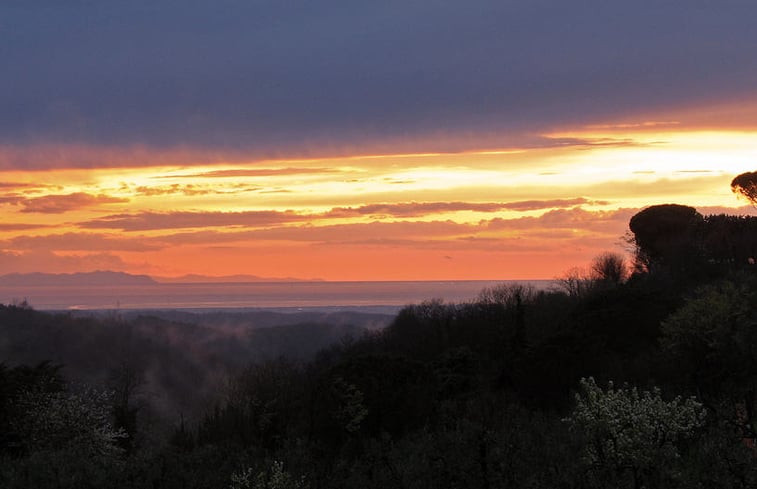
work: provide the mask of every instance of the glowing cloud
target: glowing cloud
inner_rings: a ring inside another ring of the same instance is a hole
[[[121,203],[126,203],[129,199],[113,197],[104,194],[94,195],[82,192],[60,195],[47,195],[35,198],[24,199],[19,202],[24,208],[20,212],[32,213],[59,214],[74,210],[106,204]]]

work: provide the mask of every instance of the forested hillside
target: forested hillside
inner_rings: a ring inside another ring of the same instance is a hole
[[[647,208],[630,219],[633,262],[627,266],[621,256],[608,253],[597,258],[586,272],[573,271],[560,279],[553,291],[536,291],[526,286],[502,286],[482,291],[479,300],[455,305],[433,301],[405,307],[386,328],[369,331],[343,325],[303,324],[287,328],[286,341],[272,329],[210,329],[202,324],[180,324],[169,318],[143,317],[128,320],[55,316],[6,305],[0,311],[5,366],[0,370],[2,487],[223,488],[628,488],[755,487],[757,483],[757,268],[757,217],[702,216],[694,208],[672,204]],[[168,410],[149,394],[158,385],[179,401]],[[202,410],[181,414],[182,398]],[[117,361],[112,371],[99,370],[109,360]],[[66,380],[87,379],[88,387]],[[160,417],[178,410],[173,420]],[[267,355],[255,350],[265,343]],[[352,341],[337,341],[349,333]]]
[[[311,360],[319,350],[348,338],[358,338],[367,331],[379,328],[392,320],[390,315],[354,312],[306,313],[280,313],[265,311],[193,313],[174,311],[85,313],[81,312],[51,314],[35,311],[28,306],[14,307],[0,306],[0,357],[7,366],[34,365],[45,362],[63,367],[61,371],[71,382],[95,385],[111,385],[114,377],[127,374],[139,380],[140,388],[153,414],[172,421],[180,414],[191,419],[201,414],[214,399],[218,388],[229,376],[251,362],[265,362],[283,357],[293,361]]]

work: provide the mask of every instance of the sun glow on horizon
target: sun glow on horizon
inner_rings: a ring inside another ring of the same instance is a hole
[[[6,271],[70,271],[106,268],[169,276],[197,273],[229,274],[244,273],[273,277],[288,276],[341,280],[550,278],[606,249],[616,249],[631,215],[647,205],[670,202],[737,212],[751,212],[729,189],[730,179],[757,164],[757,131],[690,131],[671,125],[601,126],[546,134],[544,146],[445,153],[431,152],[289,159],[194,165],[189,153],[184,164],[91,169],[8,170],[0,173],[4,222],[0,230],[0,258]],[[410,261],[395,267],[397,259]]]

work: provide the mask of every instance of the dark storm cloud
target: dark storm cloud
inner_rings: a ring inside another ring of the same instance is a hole
[[[483,0],[467,3],[444,0],[360,1],[356,0],[290,1],[193,0],[171,1],[7,1],[0,4],[0,144],[66,143],[127,146],[216,148],[220,151],[245,151],[258,156],[302,155],[315,148],[340,148],[430,138],[438,135],[506,130],[511,134],[523,134],[567,123],[595,123],[664,107],[732,99],[757,87],[757,64],[753,63],[757,34],[757,3],[741,1],[588,2]],[[46,162],[20,159],[16,166],[41,166]]]

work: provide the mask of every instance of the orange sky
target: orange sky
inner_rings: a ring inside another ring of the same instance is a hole
[[[38,171],[0,170],[0,265],[2,272],[68,272],[107,269],[162,276],[251,274],[266,277],[291,277],[336,280],[517,279],[552,278],[606,250],[623,251],[628,219],[644,206],[672,202],[694,206],[704,213],[753,211],[730,192],[729,181],[740,172],[757,170],[757,130],[733,107],[715,107],[636,121],[623,121],[569,128],[542,135],[543,144],[492,148],[449,154],[418,151],[399,154],[246,161],[243,154],[229,160],[186,148],[156,152],[149,149],[58,145],[0,148],[0,161],[34,157]],[[81,169],[83,159],[98,160],[97,169]]]
[[[133,0],[126,2],[0,2],[0,108],[0,273],[115,270],[169,277],[191,274],[313,278],[332,280],[551,279],[605,251],[623,251],[628,219],[645,206],[666,203],[693,204],[703,213],[754,211],[730,192],[730,181],[741,172],[757,170],[757,65],[755,61],[757,2],[592,2],[479,0],[463,7],[457,2],[216,1],[168,2]]]

